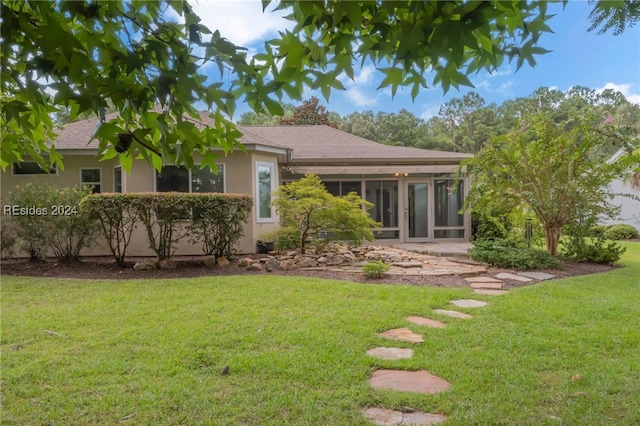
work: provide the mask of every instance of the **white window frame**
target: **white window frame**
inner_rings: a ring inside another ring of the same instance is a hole
[[[227,167],[225,163],[215,163],[215,167],[222,166],[223,191],[223,193],[227,193],[227,182],[226,175]],[[192,173],[192,169],[187,169],[188,173],[188,189],[189,189],[188,193],[193,193],[193,189],[192,180],[193,180]],[[153,173],[154,179],[153,177],[153,182],[154,192],[158,192],[157,189],[157,179],[158,171],[154,169]],[[201,164],[194,164],[194,168],[199,168]],[[169,164],[165,166],[170,166],[181,167],[174,164]]]
[[[100,189],[100,192],[104,192],[102,183],[103,177],[102,168],[100,167],[84,167],[79,169],[80,179],[80,187],[83,188],[84,186],[99,185]],[[82,172],[85,170],[98,170],[100,174],[100,181],[98,182],[85,182],[83,181]]]
[[[270,207],[270,217],[260,217],[261,210],[260,189],[260,179],[259,172],[260,168],[269,168],[270,172],[270,193],[275,191],[275,164],[266,162],[256,161],[255,164],[255,180],[256,220],[257,223],[274,223],[276,219],[275,216],[275,207],[273,206]]]

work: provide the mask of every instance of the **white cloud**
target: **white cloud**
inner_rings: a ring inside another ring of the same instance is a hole
[[[438,104],[424,104],[423,107],[422,113],[420,114],[420,118],[426,121],[427,121],[432,117],[437,115],[440,109],[440,105]]]
[[[635,104],[640,104],[640,93],[632,93],[631,89],[633,85],[631,84],[618,84],[607,82],[603,87],[595,89],[596,93],[600,93],[607,89],[611,89],[619,92],[623,94],[628,101]]]
[[[357,87],[353,87],[348,89],[346,95],[355,105],[360,107],[365,106],[371,106],[377,104],[378,101],[376,96],[371,96],[372,90],[369,94],[364,91],[368,89],[361,89]]]
[[[499,94],[505,97],[513,96],[512,88],[515,82],[514,79],[509,79],[504,82],[502,78],[512,75],[511,67],[507,67],[502,71],[498,70],[491,73],[485,72],[479,74],[480,82],[473,82],[477,90],[483,90],[489,93]],[[501,84],[496,79],[502,81]]]
[[[219,30],[221,35],[237,45],[245,46],[251,43],[264,40],[271,36],[275,36],[277,31],[285,29],[292,24],[283,19],[283,11],[271,12],[267,9],[263,14],[261,2],[245,0],[201,0],[190,4],[194,11],[201,19],[203,24],[213,31]]]
[[[354,75],[354,80],[348,79],[342,82],[346,85],[346,97],[359,107],[376,105],[378,102],[378,93],[372,85],[376,71],[375,67],[370,65],[362,68],[358,74]]]

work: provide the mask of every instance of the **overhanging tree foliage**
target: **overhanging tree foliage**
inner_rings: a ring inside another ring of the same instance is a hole
[[[208,147],[220,147],[227,151],[238,148],[239,132],[227,118],[233,113],[238,102],[247,103],[255,112],[282,115],[279,99],[284,95],[299,100],[304,88],[319,89],[327,99],[331,90],[344,88],[337,76],[345,74],[353,79],[355,63],[373,62],[384,76],[380,87],[390,87],[393,95],[400,86],[410,87],[413,98],[429,84],[445,89],[472,84],[466,75],[482,69],[495,70],[506,60],[515,60],[519,69],[525,62],[535,66],[535,57],[547,51],[537,44],[542,33],[551,32],[546,1],[463,2],[459,1],[353,1],[331,2],[263,1],[264,8],[287,9],[294,28],[265,43],[263,52],[249,58],[247,50],[228,41],[222,34],[203,25],[185,0],[168,2],[152,0],[30,2],[6,0],[0,4],[2,40],[0,63],[0,117],[3,129],[0,165],[3,169],[27,156],[46,166],[44,158],[62,168],[61,156],[55,149],[55,130],[51,114],[68,107],[70,120],[83,115],[99,116],[102,124],[95,132],[103,158],[116,158],[128,169],[134,155],[141,155],[160,169],[163,161],[193,166],[193,152],[200,152],[203,165],[213,165],[214,156]],[[625,5],[596,2],[594,18],[616,29],[636,23],[638,8],[627,8],[621,13],[611,13]],[[215,113],[213,126],[202,126],[193,105],[202,100]],[[209,81],[200,67],[211,61],[220,71],[220,81]],[[111,107],[120,114],[107,120],[106,112]],[[180,15],[179,23],[170,16]],[[434,76],[429,83],[424,75]]]
[[[520,206],[527,206],[545,228],[547,252],[555,256],[563,227],[577,224],[602,215],[613,215],[617,209],[609,202],[614,194],[608,186],[612,180],[630,170],[640,161],[640,156],[628,153],[614,162],[604,162],[591,154],[596,147],[612,137],[627,145],[629,141],[626,135],[607,125],[605,117],[587,116],[570,122],[556,123],[548,115],[540,114],[523,118],[519,129],[493,139],[471,159],[467,160],[463,164],[474,177],[472,187],[465,203],[465,207],[473,206],[478,209],[502,207],[507,211]]]

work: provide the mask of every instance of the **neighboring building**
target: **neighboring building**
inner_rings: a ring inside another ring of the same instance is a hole
[[[238,247],[239,252],[252,254],[261,235],[276,228],[278,220],[275,209],[270,206],[270,194],[283,182],[297,179],[309,172],[320,176],[331,193],[339,196],[355,190],[375,206],[369,213],[384,226],[376,235],[378,239],[393,242],[469,241],[470,235],[470,214],[458,214],[469,187],[469,181],[466,177],[456,193],[451,191],[460,161],[472,154],[435,151],[385,145],[364,139],[327,126],[237,126],[244,136],[240,139],[247,152],[235,151],[226,156],[220,151],[217,176],[207,168],[202,170],[166,165],[159,174],[145,160],[135,160],[130,173],[125,173],[116,160],[98,161],[96,141],[89,142],[97,124],[97,119],[69,123],[58,135],[55,148],[64,156],[65,170],[44,175],[34,162],[18,164],[2,174],[2,200],[19,184],[27,182],[47,182],[63,187],[86,184],[101,192],[189,191],[194,192],[222,192],[251,194],[255,201],[252,215],[245,228],[245,234]],[[152,255],[141,232],[134,240],[128,252],[130,256]],[[200,247],[182,242],[177,254],[200,254]],[[85,254],[108,254],[105,246],[92,249]]]
[[[605,225],[618,224],[627,224],[633,226],[640,232],[640,201],[631,197],[617,196],[612,199],[611,203],[621,207],[620,217],[612,219],[608,218],[603,219],[601,223]],[[640,198],[640,190],[632,188],[631,183],[621,178],[612,181],[609,186],[612,192],[619,194],[629,194]],[[625,153],[625,149],[621,149],[608,160],[608,163],[612,163]]]

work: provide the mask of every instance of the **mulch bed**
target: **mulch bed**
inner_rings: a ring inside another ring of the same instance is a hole
[[[456,275],[435,277],[407,275],[389,275],[379,279],[369,279],[361,274],[334,271],[308,270],[276,271],[267,274],[237,266],[237,260],[233,260],[230,265],[222,267],[206,267],[199,256],[193,257],[176,257],[178,268],[170,270],[137,271],[133,269],[134,261],[128,261],[124,268],[116,265],[112,258],[104,257],[87,258],[77,262],[59,262],[50,259],[32,262],[26,259],[3,260],[0,264],[0,274],[5,275],[26,276],[48,278],[70,278],[88,280],[113,279],[117,280],[144,279],[183,278],[209,276],[254,275],[280,275],[310,277],[376,284],[389,284],[440,287],[465,287],[469,284],[461,277]],[[616,268],[615,266],[572,262],[565,262],[562,270],[541,270],[561,278],[609,271]],[[517,287],[530,284],[505,279],[503,286],[507,288]],[[511,270],[487,268],[487,273],[493,275],[503,272],[515,272]]]

